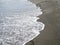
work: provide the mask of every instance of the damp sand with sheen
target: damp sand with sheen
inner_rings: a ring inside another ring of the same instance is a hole
[[[36,5],[29,1],[25,0],[1,0],[0,3],[0,44],[5,45],[25,45],[25,43],[26,43],[38,36],[40,34],[40,30],[41,32],[44,28],[44,24],[41,22],[37,22],[37,19],[39,19],[37,16],[42,14],[40,7],[36,7]]]

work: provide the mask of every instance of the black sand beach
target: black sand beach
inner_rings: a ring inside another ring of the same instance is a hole
[[[36,21],[40,21],[44,23],[45,25],[45,29],[42,31],[41,31],[40,35],[33,40],[27,43],[26,45],[60,45],[60,0],[29,0],[31,1],[35,3],[36,3],[36,5],[41,7],[43,13],[40,17],[39,15],[40,19],[38,20]]]

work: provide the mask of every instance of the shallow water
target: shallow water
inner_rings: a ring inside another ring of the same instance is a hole
[[[42,12],[40,8],[41,7],[36,7],[36,5],[26,0],[1,0],[0,3],[0,43],[4,45],[10,45],[8,44],[13,45],[23,45],[34,38],[40,34],[39,31],[42,31],[44,28],[44,24],[42,22],[38,22],[35,20],[39,19],[37,16],[42,14]]]

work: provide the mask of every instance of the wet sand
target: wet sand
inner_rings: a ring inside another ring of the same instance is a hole
[[[45,25],[45,29],[42,31],[41,31],[40,35],[33,40],[27,43],[26,45],[60,45],[60,1],[58,0],[30,0],[35,3],[36,3],[36,5],[41,7],[43,13],[40,17],[39,15],[40,19],[36,21],[40,21],[44,23]]]

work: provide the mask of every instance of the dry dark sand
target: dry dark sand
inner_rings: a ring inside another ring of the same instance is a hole
[[[39,15],[40,19],[37,21],[40,21],[44,23],[45,24],[45,28],[42,32],[41,30],[41,34],[33,40],[26,44],[27,45],[60,45],[60,0],[30,0],[35,3],[36,3],[37,6],[40,6],[43,12],[43,13],[40,17]]]

